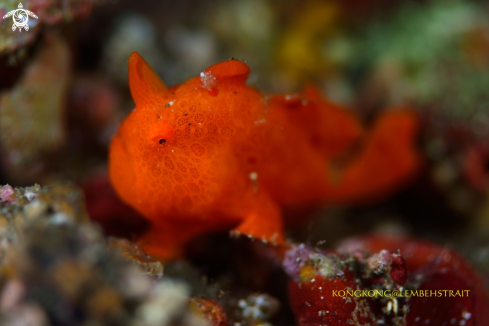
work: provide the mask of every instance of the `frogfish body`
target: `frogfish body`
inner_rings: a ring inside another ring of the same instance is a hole
[[[196,236],[214,231],[229,230],[236,235],[241,234],[275,244],[284,244],[283,223],[280,208],[318,203],[346,203],[380,198],[389,194],[412,176],[419,168],[419,159],[413,145],[416,134],[417,122],[413,114],[406,109],[390,110],[378,119],[371,131],[365,133],[357,118],[346,110],[323,99],[312,86],[297,95],[265,95],[245,84],[251,69],[243,62],[232,59],[212,66],[181,84],[168,88],[138,53],[134,52],[129,59],[129,85],[136,107],[123,122],[111,142],[109,152],[109,174],[111,182],[119,196],[151,222],[152,228],[139,240],[148,253],[164,258],[174,258],[181,255],[184,244]],[[361,144],[352,159],[338,159],[352,149],[354,144]]]

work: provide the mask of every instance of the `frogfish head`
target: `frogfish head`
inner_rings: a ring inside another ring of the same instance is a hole
[[[121,124],[116,135],[112,139],[109,151],[109,176],[116,191],[124,201],[138,210],[149,219],[156,219],[163,214],[190,215],[206,207],[215,205],[216,199],[221,196],[236,170],[233,153],[233,141],[246,133],[247,126],[252,125],[252,116],[253,106],[242,104],[253,102],[252,96],[260,99],[262,95],[253,89],[244,86],[249,73],[249,67],[241,61],[231,60],[215,65],[203,71],[200,75],[172,88],[167,88],[165,84],[137,52],[133,52],[129,58],[129,85],[136,107]]]

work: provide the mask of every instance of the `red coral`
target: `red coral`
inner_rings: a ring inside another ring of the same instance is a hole
[[[108,235],[126,237],[131,239],[140,234],[146,227],[147,223],[139,214],[130,207],[125,204],[118,198],[109,182],[108,177],[102,174],[93,176],[86,181],[82,186],[84,192],[86,208],[91,220],[100,223],[104,230]]]
[[[359,281],[346,266],[341,264],[337,255],[315,253],[308,249],[301,247],[295,247],[290,250],[284,263],[284,267],[292,278],[289,282],[289,295],[291,307],[299,326],[311,326],[322,325],[337,326],[373,324],[373,315],[371,311],[371,302],[365,297],[352,297],[346,298],[336,293],[340,291],[355,291],[364,289]]]
[[[464,170],[466,177],[473,188],[480,191],[485,192],[489,191],[489,142],[477,144],[471,147],[465,155]]]
[[[489,325],[489,300],[486,285],[479,275],[474,270],[461,256],[449,249],[429,242],[404,238],[399,238],[376,236],[367,236],[347,240],[339,246],[339,252],[354,253],[360,251],[376,252],[382,250],[388,250],[392,252],[400,251],[405,260],[409,276],[407,285],[413,286],[418,285],[416,290],[423,291],[421,295],[411,297],[406,303],[409,308],[406,317],[406,325],[451,325],[482,326]],[[425,296],[426,292],[432,296]]]
[[[393,258],[392,260],[391,267],[390,276],[395,283],[399,285],[403,285],[406,283],[408,275],[407,270],[406,262],[404,258],[403,257],[399,255],[393,254]]]

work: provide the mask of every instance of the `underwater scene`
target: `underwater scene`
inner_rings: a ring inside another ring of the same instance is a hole
[[[489,2],[482,0],[161,0],[0,0],[0,326],[485,326],[489,325]]]

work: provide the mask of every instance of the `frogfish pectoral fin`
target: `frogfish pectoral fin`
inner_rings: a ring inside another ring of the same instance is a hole
[[[231,231],[231,236],[238,236],[243,235],[260,240],[266,243],[270,243],[276,245],[282,245],[285,243],[285,239],[283,231],[283,223],[280,209],[264,191],[259,191],[250,203],[250,208],[243,220],[238,226]]]
[[[131,93],[137,107],[156,107],[164,104],[164,102],[169,93],[168,89],[165,84],[161,79],[149,65],[137,52],[133,52],[129,57],[128,63],[129,77],[129,84]]]
[[[186,229],[182,228],[176,227],[168,223],[163,223],[161,224],[152,224],[150,228],[138,240],[138,244],[142,246],[147,253],[152,256],[164,260],[174,260],[183,257],[185,244],[194,234],[192,233],[188,233]]]

